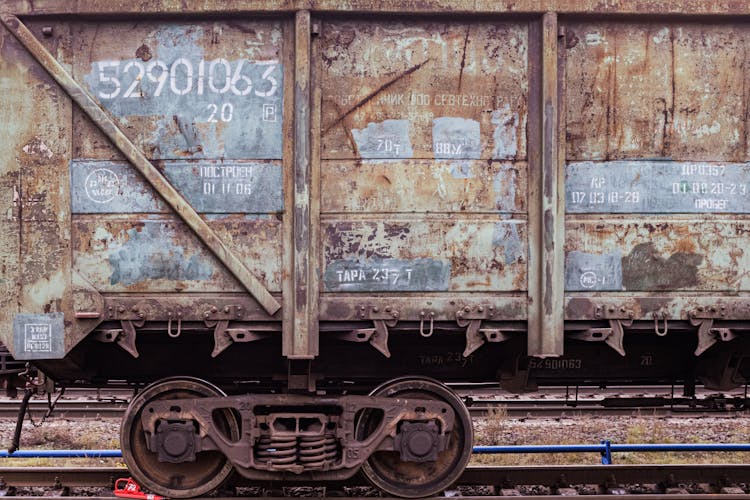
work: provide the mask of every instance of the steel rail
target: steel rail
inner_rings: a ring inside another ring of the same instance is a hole
[[[678,488],[681,483],[712,485],[711,490],[717,492],[725,491],[718,498],[748,498],[745,492],[741,497],[737,484],[745,482],[750,475],[750,464],[715,464],[711,465],[579,465],[472,467],[467,468],[456,485],[463,486],[493,486],[497,491],[522,486],[542,486],[558,492],[575,485],[597,485],[600,493],[613,493],[630,484],[653,485],[660,494],[644,494],[636,495],[639,499],[654,498],[665,498],[661,493]],[[87,487],[111,488],[117,478],[128,477],[128,469],[113,467],[0,467],[0,475],[6,486],[0,485],[0,491],[12,491],[12,488],[37,487],[53,489]],[[266,481],[261,485],[241,479],[231,485],[240,487],[261,486],[268,488],[311,486],[310,482],[300,478],[275,483]],[[367,485],[365,479],[356,474],[352,479],[343,482],[315,483],[315,486],[326,486],[330,490],[346,487]],[[715,493],[710,497],[705,494],[692,494],[689,498],[717,498]],[[598,495],[586,495],[590,500]],[[546,496],[533,496],[538,499]],[[480,496],[485,499],[492,496]]]

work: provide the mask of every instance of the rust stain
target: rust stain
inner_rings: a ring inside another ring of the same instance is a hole
[[[351,114],[371,100],[380,93],[388,88],[400,80],[413,73],[422,67],[431,60],[428,58],[422,62],[413,66],[381,85],[376,89],[368,94],[361,100],[336,119],[333,123],[323,130],[323,135],[324,135],[334,128]]]
[[[143,45],[139,46],[135,53],[135,57],[140,59],[145,62],[152,59],[153,55],[149,46],[145,44],[141,44]]]
[[[466,53],[471,27],[469,23],[466,29],[466,33],[463,44],[459,75],[458,80],[458,90],[461,90],[463,74],[466,60]]]
[[[680,252],[674,253],[667,258],[660,255],[652,242],[638,244],[629,255],[622,257],[623,286],[628,290],[672,290],[696,286],[701,282],[698,273],[698,267],[703,261],[703,256],[697,254]]]
[[[674,253],[696,253],[696,244],[694,240],[689,238],[684,238],[677,241],[674,246]]]

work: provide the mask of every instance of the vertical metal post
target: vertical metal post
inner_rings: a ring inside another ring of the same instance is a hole
[[[528,342],[527,351],[530,356],[559,356],[563,353],[564,282],[564,199],[561,195],[564,188],[563,162],[565,155],[561,156],[559,122],[558,26],[556,13],[545,13],[540,24],[532,23],[530,31],[530,47],[529,54],[531,83],[529,113],[530,117],[529,136],[529,283]]]
[[[318,293],[314,276],[316,269],[311,266],[310,257],[312,248],[311,241],[313,230],[311,204],[312,167],[311,156],[311,21],[310,12],[305,10],[296,12],[295,23],[294,112],[293,211],[293,256],[291,301],[293,305],[293,317],[290,325],[285,325],[283,336],[283,354],[291,359],[312,359],[318,352],[318,331],[316,310]]]

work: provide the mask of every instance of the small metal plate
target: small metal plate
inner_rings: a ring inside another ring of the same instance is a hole
[[[65,356],[64,339],[64,313],[50,313],[48,314],[15,314],[13,323],[14,335],[14,358],[21,360],[60,359]]]
[[[283,211],[282,183],[282,170],[280,162],[224,162],[205,160],[200,162],[170,161],[164,163],[164,174],[173,185],[199,213],[212,213],[227,214],[234,213],[259,214],[279,212]],[[124,162],[75,160],[70,163],[72,208],[74,214],[113,213],[167,213],[171,211],[156,193],[130,165]]]
[[[571,163],[566,166],[566,209],[569,213],[750,213],[750,164],[742,163],[675,162],[667,161],[611,161],[607,162],[583,162]]]

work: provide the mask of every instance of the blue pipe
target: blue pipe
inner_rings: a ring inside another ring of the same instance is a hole
[[[93,450],[79,449],[77,450],[18,450],[11,454],[6,450],[0,451],[0,458],[118,458],[123,456],[120,450]]]
[[[477,446],[473,447],[473,454],[487,454],[540,453],[597,453],[603,450],[602,445],[508,445],[506,446]]]
[[[733,451],[742,452],[750,452],[750,444],[703,444],[699,443],[693,444],[611,444],[605,441],[597,445],[540,445],[526,446],[522,445],[516,446],[477,446],[473,447],[473,453],[478,454],[530,453],[563,453],[588,452],[605,453],[608,449],[612,452],[723,452]]]

